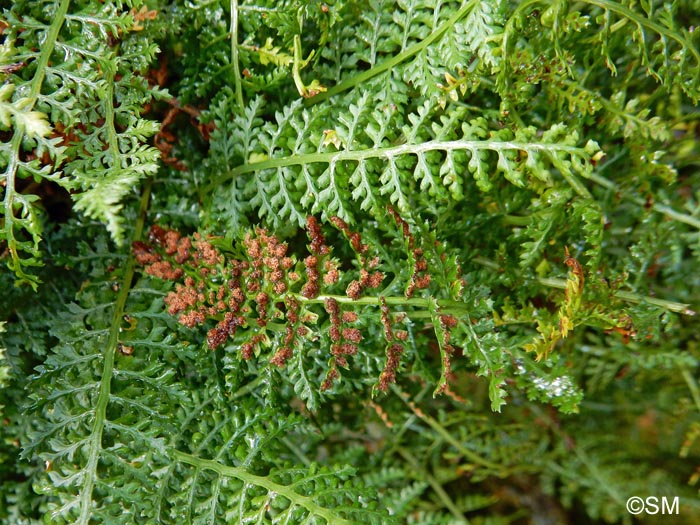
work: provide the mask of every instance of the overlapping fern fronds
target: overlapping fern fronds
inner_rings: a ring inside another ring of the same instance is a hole
[[[115,241],[124,242],[122,201],[139,181],[157,170],[158,152],[145,141],[157,131],[157,125],[140,117],[144,106],[153,96],[142,73],[157,52],[156,43],[134,34],[135,20],[128,8],[137,9],[141,4],[106,3],[70,9],[71,2],[64,0],[59,2],[16,2],[11,10],[5,12],[5,34],[1,54],[4,82],[0,96],[0,126],[10,132],[10,138],[2,142],[0,162],[3,171],[4,201],[2,238],[9,252],[8,264],[18,277],[36,287],[39,280],[26,269],[41,264],[41,243],[44,218],[37,197],[21,190],[25,179],[50,180],[73,192],[77,208],[88,216],[105,222]]]
[[[698,1],[324,0],[202,0],[184,1],[21,0],[3,10],[0,27],[0,165],[3,200],[0,257],[10,271],[0,272],[0,415],[0,523],[271,523],[328,525],[338,523],[575,523],[596,520],[627,525],[626,498],[633,495],[679,495],[683,520],[696,521],[700,431],[700,389],[695,378],[700,357],[693,315],[700,297],[699,121]],[[65,211],[51,209],[58,194]]]

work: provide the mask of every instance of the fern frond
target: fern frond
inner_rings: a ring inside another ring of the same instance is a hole
[[[4,200],[0,253],[12,271],[0,272],[0,330],[0,445],[0,524],[265,524],[406,523],[627,522],[626,497],[679,495],[684,520],[700,522],[693,484],[699,481],[700,388],[694,375],[700,360],[692,318],[699,297],[700,211],[697,102],[700,98],[698,35],[700,0],[607,0],[506,2],[502,0],[195,0],[173,4],[164,0],[17,0],[0,19],[0,187]],[[45,286],[12,288],[16,278]],[[146,179],[145,190],[137,207],[138,186]],[[132,237],[131,251],[118,243]]]
[[[600,246],[602,234],[602,223],[601,212],[597,208],[597,204],[590,199],[574,197],[572,191],[567,189],[548,189],[531,201],[529,207],[532,213],[526,217],[514,217],[513,220],[520,220],[524,221],[525,228],[516,236],[521,247],[520,258],[520,267],[536,269],[541,276],[548,266],[547,257],[542,257],[557,232],[565,231],[569,216],[567,212],[570,207],[581,213],[585,218],[586,231],[587,235],[585,239],[576,239],[576,242],[585,243],[591,254],[597,253],[595,247]],[[538,268],[539,263],[544,266]]]
[[[23,60],[31,64],[32,75],[27,75],[20,69],[4,87],[0,96],[0,125],[13,131],[11,139],[2,145],[1,162],[5,189],[3,237],[11,256],[8,263],[21,282],[25,281],[36,287],[38,282],[24,268],[40,264],[38,245],[43,235],[36,196],[19,194],[16,189],[18,180],[30,176],[52,180],[70,190],[76,191],[76,206],[88,216],[105,221],[116,242],[123,242],[121,201],[140,180],[156,171],[159,154],[155,148],[145,145],[146,139],[157,131],[157,126],[140,118],[141,106],[151,98],[145,81],[136,76],[155,54],[156,46],[143,39],[139,45],[127,42],[121,55],[110,48],[108,40],[131,30],[132,17],[111,3],[103,4],[98,12],[88,8],[69,13],[69,1],[56,1],[50,25],[28,15],[18,18],[14,13],[25,6],[21,2],[8,12],[12,32],[3,46],[11,50],[21,34],[21,47],[11,52],[5,60]],[[90,34],[90,46],[82,46],[76,42]],[[34,153],[34,160],[25,160],[22,151]],[[82,141],[80,146],[69,144],[75,136]],[[16,94],[11,102],[13,87]]]
[[[22,452],[26,458],[41,458],[46,461],[48,475],[42,480],[39,491],[52,491],[49,515],[68,522],[86,524],[100,515],[109,520],[118,515],[124,523],[133,522],[150,503],[143,500],[142,484],[149,478],[150,461],[161,461],[165,455],[165,443],[161,434],[164,429],[175,428],[169,421],[169,402],[182,396],[172,384],[173,374],[165,369],[162,363],[150,361],[145,353],[168,347],[163,329],[157,327],[163,317],[139,314],[135,323],[125,332],[123,324],[131,319],[128,305],[134,268],[132,260],[125,267],[116,293],[109,282],[99,282],[84,290],[81,303],[70,306],[66,312],[57,316],[54,334],[59,343],[39,368],[32,384],[36,394],[33,398],[34,428]],[[136,351],[139,364],[131,364]],[[105,475],[106,465],[111,475]]]
[[[434,68],[429,61],[435,57],[430,52],[429,47],[446,35],[451,35],[452,30],[474,6],[475,1],[462,4],[460,8],[455,5],[429,1],[400,2],[393,17],[401,23],[389,24],[386,9],[388,2],[382,0],[370,2],[369,10],[358,14],[367,25],[359,29],[360,38],[355,35],[342,37],[340,41],[352,48],[349,57],[340,52],[340,58],[335,56],[337,68],[338,62],[351,65],[354,73],[356,63],[360,61],[370,64],[371,68],[359,74],[355,74],[347,80],[310,99],[307,104],[315,104],[388,72],[389,82],[392,88],[405,90],[405,84],[415,81],[422,94],[434,92],[437,87],[433,76]],[[397,54],[393,52],[383,60],[379,60],[377,55],[379,50],[389,49],[393,51],[397,46],[410,43],[412,35],[425,35],[422,39]],[[421,15],[410,18],[405,15],[407,10]],[[462,30],[454,33],[464,37]],[[438,57],[438,62],[442,61],[445,57]],[[360,41],[365,44],[364,48],[360,45]]]
[[[222,478],[238,481],[240,495],[228,495],[226,490],[230,485],[213,480],[213,493],[209,503],[212,507],[220,507],[219,498],[224,498],[225,503],[220,511],[227,521],[235,520],[241,523],[253,520],[275,523],[346,524],[361,522],[373,524],[392,523],[390,516],[384,511],[374,509],[369,505],[356,504],[362,500],[361,492],[347,485],[339,490],[338,483],[351,477],[355,470],[348,468],[334,470],[314,467],[307,470],[291,469],[277,469],[267,475],[262,476],[251,473],[242,468],[224,465],[219,462],[200,458],[176,450],[173,455],[179,462],[195,467],[195,475],[199,470],[212,471]],[[212,512],[207,519],[214,519],[219,514]]]
[[[577,180],[578,176],[586,177],[591,173],[590,156],[597,151],[597,144],[577,145],[579,135],[567,133],[563,125],[557,125],[537,136],[536,130],[530,128],[511,133],[505,130],[492,131],[483,118],[471,119],[455,131],[450,118],[441,116],[441,111],[428,103],[407,117],[412,126],[404,128],[403,135],[392,139],[380,135],[387,128],[387,116],[381,108],[373,109],[366,97],[362,97],[350,107],[351,120],[340,117],[334,130],[343,146],[337,151],[327,151],[336,148],[313,133],[307,134],[303,143],[282,139],[288,136],[298,137],[295,131],[317,120],[317,116],[295,103],[284,115],[278,114],[274,134],[270,126],[260,139],[265,160],[237,166],[219,181],[243,176],[251,177],[256,191],[253,201],[260,210],[259,215],[268,217],[274,225],[287,218],[302,225],[306,214],[321,211],[327,218],[334,214],[350,221],[352,201],[357,200],[376,217],[386,204],[395,204],[403,214],[410,211],[412,204],[405,195],[414,193],[412,179],[419,179],[421,187],[439,195],[442,186],[448,186],[453,197],[460,198],[466,169],[472,173],[480,189],[487,191],[492,185],[490,173],[496,170],[517,186],[525,186],[525,173],[544,182],[550,181],[554,171],[562,175],[578,193],[589,194]],[[302,169],[322,171],[317,180],[319,200],[302,210],[297,207],[306,191]],[[292,191],[290,181],[295,181],[302,187]],[[304,123],[294,126],[290,122],[300,119]],[[295,116],[295,107],[300,114]]]
[[[470,301],[472,308],[470,315],[464,319],[460,319],[452,339],[456,345],[460,345],[469,356],[471,363],[477,367],[477,375],[487,377],[489,384],[489,397],[491,401],[491,409],[498,412],[506,402],[507,392],[505,388],[506,383],[502,376],[502,370],[508,366],[509,358],[508,352],[504,352],[501,336],[493,331],[494,325],[493,319],[485,315],[490,311],[490,301],[487,290],[478,289],[470,291]]]
[[[700,54],[688,30],[676,28],[671,5],[667,4],[657,9],[649,10],[642,14],[635,10],[634,5],[606,0],[586,0],[591,5],[600,8],[604,13],[598,17],[602,26],[597,38],[607,66],[614,75],[617,71],[614,58],[610,54],[610,40],[616,36],[612,33],[616,30],[616,20],[632,23],[635,28],[633,41],[641,64],[646,69],[646,73],[667,86],[676,84],[695,102],[700,98]]]
[[[162,523],[174,523],[183,518],[195,523],[223,520],[244,523],[252,522],[281,523],[354,523],[360,521],[370,523],[392,522],[387,513],[371,502],[376,498],[367,493],[355,482],[349,481],[355,471],[347,466],[330,468],[311,465],[303,468],[290,466],[283,459],[282,440],[302,424],[297,418],[270,419],[264,411],[251,412],[244,401],[237,406],[225,401],[218,389],[213,388],[206,399],[191,399],[182,425],[172,441],[177,448],[170,452],[174,461],[159,476],[156,489],[155,511]],[[205,454],[212,454],[212,459],[201,458]]]
[[[93,92],[85,92],[86,98],[82,104],[87,107],[87,115],[80,116],[81,126],[77,126],[75,132],[81,144],[80,148],[70,148],[71,158],[65,166],[65,174],[72,179],[60,181],[64,185],[75,192],[76,209],[105,223],[114,240],[119,244],[123,243],[122,201],[143,178],[156,172],[160,153],[153,147],[145,144],[146,140],[158,131],[159,126],[140,117],[138,109],[151,100],[151,94],[145,80],[137,76],[129,69],[135,67],[141,68],[154,58],[157,49],[153,43],[130,48],[124,43],[125,50],[119,55],[112,58],[112,64],[105,63],[104,80],[97,78]],[[122,30],[126,30],[125,24],[130,18],[109,18],[99,21],[93,16],[86,19],[76,17],[86,31],[85,23],[95,25],[103,38],[119,23]],[[65,49],[66,54],[76,54],[74,61],[79,58],[98,60],[75,49]],[[64,124],[69,130],[77,123],[76,114],[73,121]]]
[[[10,141],[2,144],[0,152],[0,164],[4,169],[2,177],[4,192],[3,226],[1,239],[5,242],[10,253],[9,267],[17,276],[20,282],[26,282],[36,289],[39,280],[34,276],[25,272],[25,268],[41,265],[39,247],[42,234],[37,210],[34,204],[38,198],[21,194],[16,190],[17,178],[28,176],[26,171],[48,175],[50,168],[41,170],[39,160],[27,162],[20,159],[20,152],[35,145],[41,150],[47,150],[55,156],[59,156],[61,152],[57,145],[57,140],[45,139],[51,130],[45,120],[45,115],[34,110],[46,76],[46,70],[68,10],[69,0],[62,0],[58,6],[50,25],[37,23],[37,27],[31,28],[27,36],[28,40],[31,36],[42,42],[41,51],[31,56],[37,63],[34,74],[28,82],[21,82],[21,91],[28,94],[10,105],[6,101],[14,90],[5,85],[3,91],[4,102],[2,123],[3,129],[11,126],[12,122],[9,118],[12,113],[14,123]],[[14,37],[10,37],[4,45],[12,48]],[[17,32],[22,26],[21,22],[17,20],[17,25],[12,24]],[[29,240],[21,239],[26,233],[30,236]],[[27,253],[28,257],[22,257],[22,253]],[[19,210],[19,217],[15,216]]]

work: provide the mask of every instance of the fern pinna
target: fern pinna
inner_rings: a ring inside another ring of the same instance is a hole
[[[697,137],[700,64],[698,2],[442,0],[175,0],[45,0],[4,6],[0,20],[0,164],[3,205],[0,233],[4,300],[0,307],[0,523],[248,523],[252,524],[647,523],[626,511],[629,496],[679,497],[682,522],[697,521],[700,408],[697,337],[693,315],[699,304],[700,210]]]

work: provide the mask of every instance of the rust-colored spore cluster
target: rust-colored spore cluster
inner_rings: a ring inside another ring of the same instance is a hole
[[[428,272],[428,262],[425,257],[423,249],[415,246],[415,236],[411,233],[409,225],[392,206],[388,206],[387,210],[401,229],[409,251],[409,257],[413,268],[412,275],[405,292],[407,298],[411,298],[417,289],[424,289],[428,288],[431,282],[431,276]]]
[[[384,336],[387,342],[386,355],[386,360],[384,368],[380,375],[377,387],[381,392],[386,392],[391,384],[396,383],[396,376],[400,363],[400,359],[404,349],[400,341],[404,341],[408,334],[404,331],[394,331],[389,307],[384,297],[380,297],[381,320],[384,331]]]
[[[297,261],[287,255],[287,245],[263,229],[257,229],[254,234],[248,234],[242,243],[246,254],[241,260],[233,259],[226,261],[218,249],[209,241],[196,234],[191,239],[176,232],[154,224],[148,235],[150,243],[134,242],[133,249],[137,262],[145,266],[146,272],[156,277],[178,281],[174,290],[166,296],[165,301],[169,314],[177,316],[180,323],[189,327],[203,324],[208,320],[215,319],[218,323],[207,332],[207,346],[214,350],[233,337],[240,328],[246,329],[251,334],[241,346],[241,354],[244,359],[251,358],[260,344],[266,340],[264,329],[271,319],[286,319],[287,325],[283,348],[272,358],[273,363],[281,366],[291,357],[294,337],[305,334],[306,330],[299,315],[300,305],[287,292],[299,277],[292,270]]]
[[[145,267],[147,273],[155,277],[166,280],[179,280],[184,274],[183,269],[175,267],[168,261],[164,259],[160,252],[153,247],[145,243],[136,241],[133,245],[133,251],[137,262]],[[171,255],[176,252],[180,241],[180,234],[173,230],[166,230],[158,226],[153,226],[149,234],[149,238],[161,251],[165,251],[165,255]]]
[[[344,367],[348,367],[347,356],[357,355],[358,349],[358,345],[362,339],[362,334],[358,328],[345,326],[346,324],[355,322],[358,318],[354,312],[342,312],[339,303],[333,298],[326,298],[324,302],[324,306],[330,318],[330,326],[329,333],[331,341],[331,352],[332,356],[331,367],[321,387],[322,391],[331,387],[335,379],[339,378],[340,374],[337,368],[339,366]]]
[[[393,343],[387,347],[386,354],[386,364],[380,376],[377,388],[383,392],[387,391],[390,384],[396,383],[396,374],[400,364],[400,359],[403,352],[403,346],[399,343]]]
[[[276,347],[269,359],[272,365],[283,367],[294,355],[294,350],[309,333],[308,324],[317,322],[317,313],[304,304],[320,302],[318,297],[341,279],[338,260],[332,257],[332,249],[326,242],[321,225],[315,217],[309,217],[306,224],[309,254],[300,261],[288,254],[288,245],[261,227],[243,238],[240,258],[224,257],[214,240],[195,233],[192,238],[154,224],[148,235],[148,242],[134,242],[133,254],[149,275],[175,282],[174,290],[167,294],[165,301],[168,313],[177,317],[180,323],[190,328],[211,322],[206,338],[208,347],[213,350],[236,338],[242,359],[250,359],[273,346],[273,338]],[[363,338],[356,311],[346,310],[336,299],[326,296],[323,304],[329,318],[330,367],[321,385],[322,390],[328,390],[340,376],[340,367],[347,368],[350,356],[356,355]],[[346,295],[356,301],[368,290],[380,288],[385,276],[379,269],[379,258],[370,254],[370,248],[359,233],[352,231],[347,223],[338,217],[331,217],[330,221],[346,238],[359,260],[359,275],[347,285]],[[395,328],[404,313],[392,313],[385,299],[380,297],[381,321],[386,344],[386,362],[376,388],[385,392],[396,380],[408,332]],[[428,263],[407,222],[390,208],[408,246],[413,272],[406,294],[409,298],[414,291],[429,287]],[[441,345],[445,351],[445,370],[450,371],[449,356],[455,351],[450,344],[449,330],[457,323],[453,316],[441,315]]]
[[[355,300],[359,299],[367,288],[374,289],[380,287],[385,275],[379,271],[370,272],[369,270],[376,268],[379,264],[379,258],[375,257],[369,258],[367,254],[369,246],[362,242],[362,238],[360,234],[351,230],[346,222],[339,217],[334,216],[329,219],[333,225],[343,233],[350,243],[352,248],[359,256],[361,268],[360,271],[360,279],[351,281],[346,289],[346,295]]]
[[[305,297],[310,299],[318,296],[320,291],[320,273],[318,269],[318,257],[314,255],[310,255],[304,259],[304,264],[308,280],[303,287],[301,293]]]
[[[313,254],[320,255],[325,255],[330,253],[330,249],[325,243],[325,238],[322,233],[320,225],[315,217],[309,216],[307,219],[307,232],[311,241],[310,250]]]
[[[448,379],[451,375],[451,356],[455,353],[455,348],[450,343],[451,335],[450,330],[458,325],[458,320],[454,316],[446,314],[440,314],[439,319],[441,328],[442,338],[441,345],[444,349],[443,364],[442,362],[444,375]],[[448,384],[444,382],[436,393],[443,393],[447,388]]]
[[[245,323],[245,319],[241,316],[234,315],[231,311],[224,314],[224,319],[208,332],[207,337],[207,343],[210,349],[214,349],[224,343],[229,337],[234,335],[238,327],[243,325]]]
[[[149,232],[148,237],[151,242],[164,250],[166,255],[171,256],[177,254],[174,261],[178,264],[184,264],[191,256],[192,243],[190,237],[182,237],[180,233],[174,230],[167,230],[157,225],[153,225]]]
[[[340,378],[340,374],[336,367],[331,367],[323,381],[320,387],[320,391],[325,391],[332,387],[334,381]]]
[[[329,258],[331,250],[325,243],[325,238],[322,233],[320,225],[315,217],[309,216],[307,219],[307,233],[311,242],[309,248],[311,254],[303,260],[307,277],[307,281],[302,289],[301,294],[305,297],[310,299],[318,296],[321,288],[321,278],[322,272],[320,268],[324,269],[323,282],[327,285],[331,285],[337,282],[340,276],[338,269],[337,262]]]
[[[211,272],[210,268],[223,261],[223,257],[219,254],[210,243],[201,239],[198,234],[195,234],[195,251],[190,237],[182,237],[180,233],[174,230],[167,230],[155,224],[150,230],[148,236],[151,245],[138,241],[133,244],[133,250],[137,262],[145,267],[147,273],[161,279],[168,280],[180,280],[184,274],[184,270],[181,266],[187,263],[190,267],[199,268],[200,272],[207,274]]]
[[[241,345],[241,355],[246,361],[252,358],[255,350],[258,345],[265,340],[265,334],[255,334],[247,341]]]
[[[357,232],[353,232],[345,221],[339,217],[335,216],[330,218],[331,223],[344,234],[349,241],[354,251],[363,256],[368,250],[368,245],[363,243],[361,235]]]
[[[283,367],[293,354],[293,349],[296,337],[303,337],[307,335],[308,329],[302,324],[303,320],[300,315],[301,306],[296,298],[292,296],[287,296],[285,300],[287,324],[285,327],[285,336],[282,345],[276,352],[270,360],[271,363],[279,367]]]
[[[413,268],[413,272],[407,288],[405,294],[407,298],[411,298],[416,289],[426,289],[429,287],[431,280],[431,275],[427,272],[428,268],[428,264],[421,248],[415,248],[412,250]]]
[[[348,367],[346,356],[356,355],[358,349],[357,344],[363,339],[359,329],[352,327],[345,327],[343,321],[344,315],[341,313],[339,303],[333,298],[327,298],[324,303],[325,308],[329,315],[330,319],[330,324],[331,353],[334,357],[335,363],[343,367]]]

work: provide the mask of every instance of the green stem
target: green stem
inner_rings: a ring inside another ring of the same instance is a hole
[[[39,280],[36,276],[25,274],[22,270],[23,262],[17,249],[17,244],[14,235],[14,223],[15,203],[17,196],[15,189],[15,181],[20,161],[20,150],[24,131],[15,126],[8,156],[7,168],[5,172],[4,190],[4,234],[10,254],[10,265],[20,279],[24,279],[36,290]],[[48,64],[52,54],[61,28],[65,20],[71,0],[61,0],[41,47],[41,52],[37,61],[35,73],[30,83],[29,100],[24,107],[25,112],[31,111],[36,103],[45,77]],[[32,206],[28,202],[23,204],[27,205]]]
[[[592,196],[588,190],[578,178],[573,174],[564,170],[560,170],[561,175],[580,197],[585,198],[592,198]]]
[[[257,389],[260,384],[266,381],[266,377],[263,375],[258,375],[255,379],[238,389],[231,397],[232,400],[235,400],[245,396]]]
[[[302,55],[300,35],[294,35],[293,45],[294,53],[292,69],[292,74],[295,85],[300,96],[304,97],[308,97],[308,91],[301,78],[300,71],[308,62],[303,61]]]
[[[655,305],[674,312],[690,316],[694,316],[696,312],[690,309],[689,304],[655,298],[656,297],[646,296],[632,292],[618,290],[612,293],[617,298],[629,302],[637,304],[643,302]],[[526,279],[533,280],[542,285],[553,288],[565,290],[567,281],[566,279],[558,278],[532,277]],[[479,256],[472,258],[474,262],[495,270],[500,270],[500,266],[495,262]]]
[[[636,304],[644,302],[658,306],[671,311],[685,315],[693,316],[697,313],[691,309],[689,304],[666,300],[625,291],[617,290],[613,294],[616,298]],[[328,299],[333,299],[340,304],[364,305],[381,306],[380,297],[368,296],[355,299],[342,295],[321,295],[310,299],[300,294],[294,294],[294,298],[300,302],[310,304],[322,304]],[[387,296],[383,298],[388,305],[410,306],[428,309],[430,305],[430,298],[407,298],[403,296]],[[440,299],[436,302],[441,308],[441,313],[458,312],[467,310],[467,305],[463,302],[446,299]],[[565,290],[567,279],[548,277],[527,278],[533,280],[544,286]],[[499,264],[479,256],[472,258],[477,263],[492,269],[500,269]],[[429,313],[420,317],[430,317]]]
[[[104,97],[105,107],[105,122],[104,127],[107,134],[107,145],[110,155],[112,163],[111,170],[118,173],[122,168],[120,162],[122,156],[120,151],[118,135],[115,126],[114,92],[116,67],[110,67],[107,71],[105,77],[106,92]]]
[[[320,295],[314,298],[309,299],[299,294],[294,294],[294,298],[300,302],[311,304],[322,304],[328,299],[332,299],[341,304],[366,305],[381,306],[381,297],[377,296],[366,296],[355,299],[342,295]],[[428,309],[430,304],[431,298],[407,298],[403,296],[383,296],[384,299],[388,305],[413,306]],[[439,306],[449,307],[465,310],[467,307],[466,303],[447,299],[441,299],[437,301]]]
[[[562,152],[573,154],[585,155],[583,148],[561,144],[550,144],[508,141],[468,140],[461,140],[448,141],[430,141],[418,144],[403,144],[395,146],[357,150],[344,150],[338,151],[285,156],[239,166],[224,175],[213,183],[218,185],[229,179],[246,173],[297,165],[305,165],[317,163],[325,163],[333,166],[339,162],[348,161],[359,162],[375,158],[383,158],[388,159],[404,155],[416,155],[432,151],[444,151],[467,150],[474,154],[478,151],[487,150],[499,152],[513,150],[531,152],[543,152],[554,158],[555,153]]]
[[[60,31],[60,29],[66,17],[69,8],[70,0],[62,0],[55,14],[45,40],[41,45],[41,54],[36,65],[36,73],[32,80],[29,97],[30,101],[25,107],[26,111],[31,111],[36,103],[46,73],[47,67]]]
[[[502,216],[502,221],[504,225],[515,226],[526,226],[530,225],[532,221],[532,217],[528,215],[525,216],[509,215]]]
[[[696,63],[696,76],[700,76],[700,54],[692,42],[688,41],[681,32],[670,29],[650,19],[641,16],[621,3],[609,0],[584,0],[585,3],[595,5],[607,11],[611,11],[633,22],[640,28],[645,27],[650,29],[666,39],[674,40],[680,44],[683,49],[691,53]]]
[[[490,461],[482,457],[463,446],[460,442],[455,439],[450,432],[446,429],[436,420],[415,406],[415,404],[408,400],[408,396],[401,391],[396,385],[391,385],[392,390],[409,408],[413,413],[426,423],[442,437],[445,441],[451,445],[466,458],[473,463],[499,472],[502,468],[497,464]]]
[[[696,312],[690,309],[688,304],[680,303],[656,298],[650,296],[646,296],[632,292],[618,290],[612,293],[617,298],[629,302],[637,304],[643,302],[655,305],[674,312],[686,315],[694,316]],[[559,278],[538,278],[533,279],[537,282],[545,286],[565,290],[567,285],[567,280]]]
[[[418,463],[410,452],[400,447],[397,450],[398,454],[404,459],[419,476],[417,476],[418,479],[427,481],[442,503],[456,519],[460,523],[469,525],[470,521],[465,517],[440,484],[429,472]]]
[[[94,410],[94,420],[89,440],[87,464],[84,469],[84,482],[80,492],[80,515],[78,523],[88,525],[92,521],[91,517],[94,485],[98,477],[98,464],[103,445],[102,439],[106,418],[106,413],[111,391],[111,381],[114,370],[114,359],[119,340],[121,323],[135,271],[136,262],[134,257],[130,255],[120,284],[119,291],[115,304],[108,338],[104,351],[99,391]],[[133,239],[137,240],[141,238],[145,221],[152,184],[152,178],[145,183],[140,202],[139,214],[135,227]]]
[[[691,393],[692,398],[697,409],[700,411],[700,390],[698,386],[697,382],[693,376],[687,368],[683,367],[681,371],[683,377],[686,382]]]
[[[350,89],[360,84],[364,83],[370,79],[396,66],[411,57],[417,54],[437,40],[447,31],[455,25],[474,5],[474,0],[472,0],[464,5],[451,17],[440,26],[428,37],[420,42],[415,44],[396,56],[381,63],[361,73],[355,75],[351,78],[318,95],[306,100],[304,103],[307,106],[321,102],[337,94]]]
[[[320,506],[310,497],[302,495],[294,491],[292,487],[279,484],[266,477],[253,474],[242,468],[223,465],[215,461],[203,459],[174,449],[172,453],[177,461],[202,469],[210,470],[224,477],[235,478],[245,483],[264,488],[269,492],[273,492],[285,498],[293,504],[303,507],[313,515],[322,517],[328,524],[351,525],[350,521],[343,519],[330,509]]]
[[[697,229],[700,229],[700,219],[691,216],[680,212],[668,206],[652,202],[651,209],[668,217],[679,222],[692,226]],[[589,178],[595,183],[619,194],[622,194],[624,198],[633,202],[641,206],[647,206],[647,201],[640,197],[630,195],[626,192],[622,192],[616,184],[600,175],[596,174],[592,174]]]
[[[242,113],[245,108],[243,97],[238,50],[238,13],[239,9],[238,4],[238,0],[230,0],[231,16],[231,25],[230,29],[231,39],[231,61],[233,66],[235,87],[234,86],[236,101]]]

